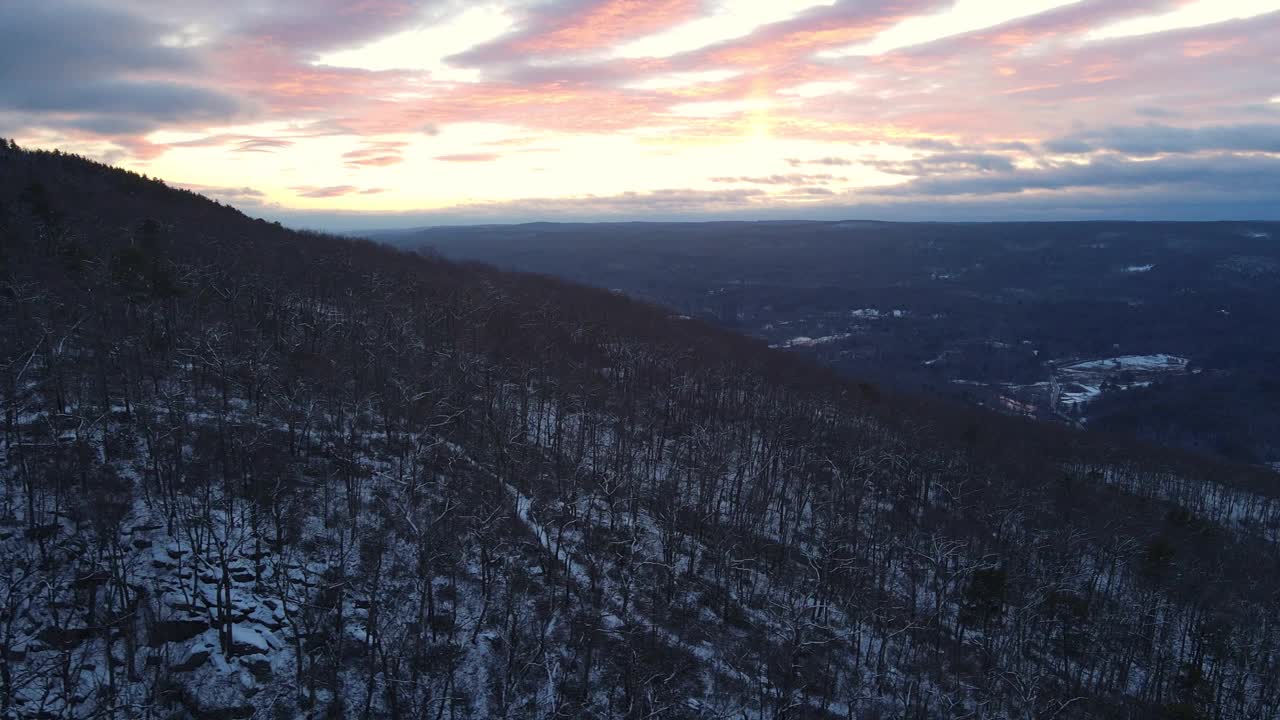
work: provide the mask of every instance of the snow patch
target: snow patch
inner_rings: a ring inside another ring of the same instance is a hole
[[[811,347],[836,342],[851,337],[851,333],[839,333],[837,334],[815,338],[807,336],[799,336],[791,339],[781,344],[769,346],[773,348]]]
[[[1150,355],[1134,355],[1080,362],[1069,365],[1062,368],[1065,372],[1118,372],[1129,371],[1150,372],[1185,371],[1188,362],[1186,358],[1179,357],[1166,354],[1154,354]]]
[[[241,647],[247,649],[251,648],[256,651],[264,654],[269,652],[270,646],[263,634],[252,628],[244,625],[237,624],[232,626],[232,646]]]
[[[902,318],[908,316],[909,312],[905,310],[899,309],[884,311],[872,308],[850,310],[850,316],[855,318],[873,320],[887,318]]]

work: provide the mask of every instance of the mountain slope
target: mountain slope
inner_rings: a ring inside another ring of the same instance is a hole
[[[4,438],[0,467],[0,713],[17,717],[771,717],[1041,718],[1278,717],[1280,510],[1270,474],[1108,445],[1097,438],[889,395],[726,332],[611,293],[324,236],[294,233],[163,184],[65,155],[0,148]]]

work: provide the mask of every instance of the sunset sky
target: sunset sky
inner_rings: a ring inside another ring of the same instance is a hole
[[[568,1],[258,0],[9,0],[0,2],[0,134],[23,144],[81,153],[190,187],[252,213],[300,225],[340,229],[448,223],[541,220],[879,217],[889,219],[1280,218],[1280,0],[572,0]]]

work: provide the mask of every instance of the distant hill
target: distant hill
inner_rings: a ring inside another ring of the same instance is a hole
[[[290,231],[160,182],[59,153],[0,147],[0,366],[0,717],[777,718],[1272,718],[1280,716],[1279,501],[1274,474],[860,384],[800,356],[617,293],[345,239]]]
[[[401,247],[431,248],[445,257],[492,263],[503,268],[539,272],[625,292],[810,355],[846,374],[905,390],[961,398],[990,408],[1070,424],[1085,424],[1163,444],[1255,464],[1280,464],[1280,397],[1270,382],[1280,363],[1280,222],[1203,222],[893,223],[847,222],[540,224],[423,229],[376,236]],[[1187,359],[1185,373],[1094,373],[1085,386],[1060,369],[1081,362],[1160,355]]]

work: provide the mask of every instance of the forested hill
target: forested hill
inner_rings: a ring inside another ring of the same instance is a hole
[[[607,292],[282,228],[161,183],[75,157],[0,147],[0,369],[0,717],[95,718],[393,717],[398,718],[1274,718],[1280,714],[1280,509],[1273,474],[1110,445],[1093,436],[897,397],[847,380],[757,342]]]

